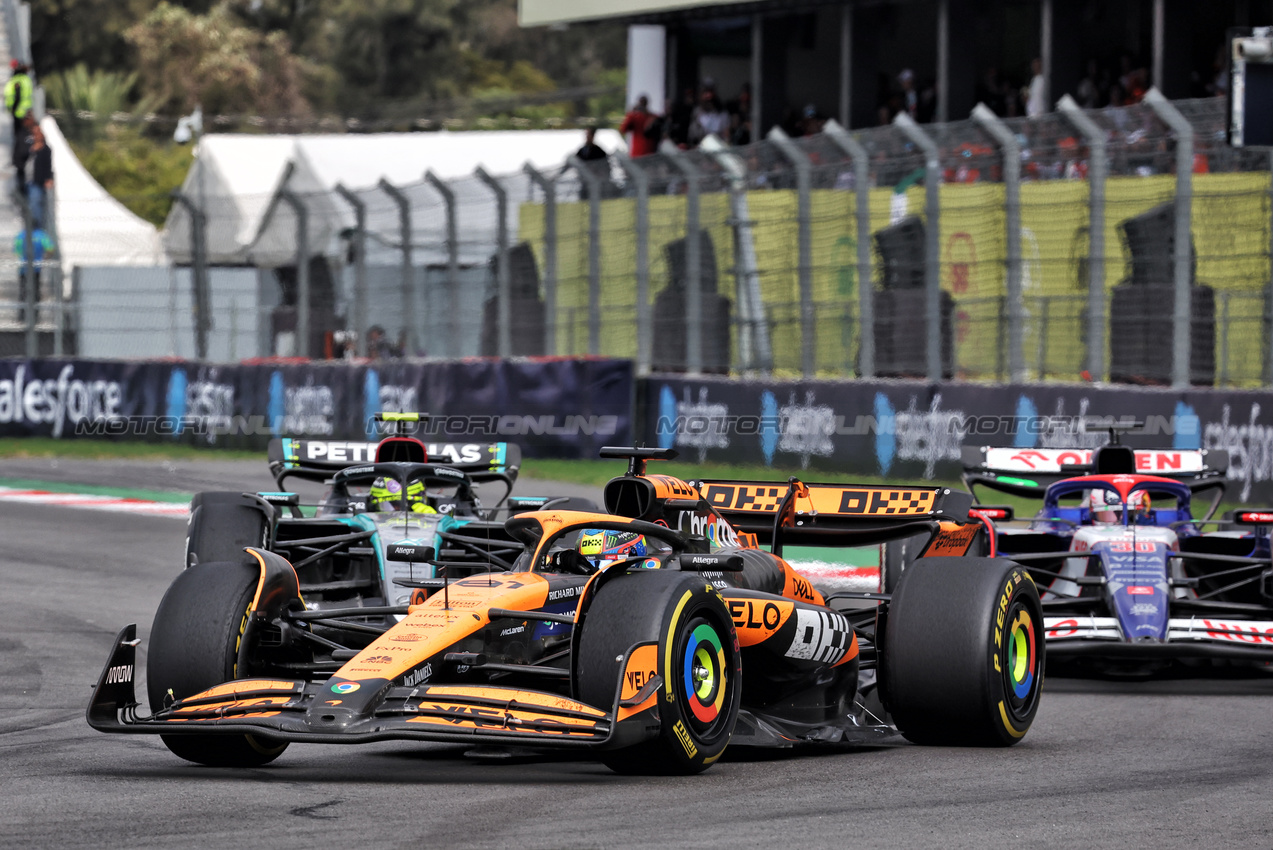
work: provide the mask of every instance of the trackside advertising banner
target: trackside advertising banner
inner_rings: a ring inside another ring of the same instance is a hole
[[[0,438],[26,436],[169,440],[263,450],[272,437],[354,440],[379,439],[371,417],[378,411],[417,411],[432,414],[416,433],[427,442],[518,443],[526,456],[592,458],[602,446],[632,442],[633,371],[630,361],[591,359],[516,361],[481,360],[431,363],[202,365],[177,361],[136,363],[105,361],[36,359],[0,361]]]
[[[1067,449],[1075,452],[1064,463],[1084,463],[1091,448],[1105,443],[1109,436],[1091,420],[1146,422],[1144,432],[1125,436],[1123,441],[1137,448],[1177,450],[1222,449],[1230,453],[1228,496],[1246,502],[1273,503],[1273,392],[1192,389],[1187,391],[1077,385],[987,385],[893,381],[804,381],[752,383],[717,379],[690,380],[677,376],[653,376],[641,385],[640,437],[652,445],[675,448],[687,459],[808,469],[832,475],[856,474],[918,480],[936,477],[955,480],[961,471],[961,446],[1005,446],[1025,452],[1032,449]],[[1169,468],[1183,468],[1189,457],[1158,459]]]

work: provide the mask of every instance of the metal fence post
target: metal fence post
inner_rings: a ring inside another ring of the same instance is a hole
[[[729,189],[735,239],[735,271],[739,321],[739,343],[741,370],[756,370],[770,372],[773,366],[772,351],[760,288],[758,262],[756,254],[753,227],[747,197],[747,168],[745,162],[714,135],[708,135],[699,148],[710,154],[729,178]]]
[[[557,311],[558,257],[556,205],[556,179],[545,176],[528,162],[522,167],[525,172],[544,194],[544,296],[545,300],[544,353],[549,356],[557,356]]]
[[[1187,119],[1163,95],[1156,85],[1148,91],[1144,100],[1161,120],[1176,134],[1176,180],[1174,270],[1173,355],[1172,381],[1175,388],[1188,388],[1191,379],[1192,305],[1192,246],[1191,231],[1194,131]]]
[[[196,337],[196,355],[199,360],[207,360],[207,342],[209,328],[211,323],[208,280],[205,245],[207,221],[204,212],[194,200],[179,190],[173,190],[171,194],[174,200],[186,210],[191,220],[190,228],[193,301]],[[290,175],[290,170],[285,173],[285,181]]]
[[[27,358],[34,358],[38,356],[38,341],[36,331],[36,312],[38,305],[35,289],[36,283],[36,269],[34,237],[34,222],[32,212],[25,198],[18,197],[23,229],[22,238],[24,263],[21,273],[25,286],[22,301],[24,327],[24,350]]]
[[[297,354],[301,357],[307,358],[311,357],[310,343],[310,324],[311,292],[309,271],[308,212],[302,199],[289,188],[286,178],[279,193],[279,198],[291,206],[297,218],[297,251],[296,255],[298,300],[297,315]]]
[[[497,273],[498,296],[497,309],[497,353],[499,357],[506,358],[512,356],[511,325],[511,271],[509,267],[509,242],[507,222],[508,210],[507,192],[501,184],[479,165],[476,170],[476,176],[496,195],[498,220],[497,229],[498,268]]]
[[[856,209],[856,243],[858,272],[859,318],[859,376],[866,378],[875,377],[874,294],[871,276],[869,195],[870,189],[870,167],[869,156],[865,148],[834,120],[829,120],[823,130],[833,142],[851,158],[854,170],[854,186]]]
[[[1088,371],[1093,381],[1102,381],[1105,374],[1106,314],[1105,271],[1105,190],[1108,167],[1106,135],[1081,109],[1071,96],[1065,94],[1058,103],[1058,108],[1063,115],[1084,137],[1090,152],[1088,176],[1089,188],[1089,243],[1088,342]]]
[[[700,210],[700,173],[684,154],[669,149],[666,156],[684,176],[687,182],[686,209],[686,318],[687,325],[686,346],[686,372],[694,376],[703,372],[702,305]]]
[[[366,304],[367,300],[366,281],[366,205],[361,199],[342,184],[335,185],[335,191],[351,206],[355,215],[355,225],[351,238],[354,260],[353,323],[356,335],[358,354],[364,357],[367,353],[366,342]]]
[[[51,286],[54,304],[53,354],[60,357],[64,355],[64,326],[65,322],[64,285],[64,270],[61,262],[60,237],[57,226],[57,200],[56,185],[47,190],[46,215],[45,229],[53,245],[56,259],[51,274]]]
[[[401,305],[404,331],[403,352],[404,356],[413,356],[416,351],[416,329],[414,275],[412,252],[412,225],[410,201],[403,192],[382,177],[377,185],[398,205],[400,237],[402,250],[402,262]]]
[[[449,316],[453,318],[447,325],[449,334],[448,349],[450,355],[456,357],[460,356],[460,330],[456,319],[460,315],[459,302],[459,248],[456,200],[453,190],[432,171],[425,172],[425,179],[443,199],[446,218],[446,239],[448,259],[448,288]]]
[[[1265,292],[1263,316],[1264,366],[1262,381],[1265,385],[1273,385],[1273,215],[1271,214],[1269,223],[1270,227],[1269,234],[1270,239],[1269,252],[1270,263],[1269,278]],[[1270,180],[1269,191],[1270,211],[1273,213],[1273,151],[1269,152],[1269,164]]]
[[[636,191],[635,232],[637,356],[637,375],[647,375],[651,370],[651,312],[649,302],[649,179],[643,169],[626,152],[619,150],[615,155],[623,171],[632,180]]]
[[[1006,279],[1009,380],[1016,384],[1026,380],[1023,346],[1023,331],[1025,316],[1021,286],[1020,157],[1020,149],[1014,135],[995,113],[982,103],[978,103],[973,112],[973,119],[993,137],[1002,149],[1007,256]]]
[[[573,154],[568,161],[569,165],[577,171],[587,190],[589,207],[589,267],[588,354],[595,356],[600,353],[600,279],[601,275],[600,260],[601,199],[602,185],[601,177],[586,163]]]
[[[811,221],[810,206],[811,184],[811,165],[808,158],[791,140],[780,127],[773,127],[767,137],[795,167],[797,183],[798,265],[798,283],[800,303],[802,344],[801,348],[802,376],[810,379],[816,373],[816,357],[814,312],[811,275]]]
[[[926,220],[925,283],[926,292],[927,360],[928,380],[934,383],[941,382],[943,375],[940,282],[940,205],[939,186],[941,174],[939,150],[936,144],[904,111],[896,116],[894,123],[925,155]]]

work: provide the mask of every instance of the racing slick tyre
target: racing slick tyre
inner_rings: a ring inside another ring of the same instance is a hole
[[[239,677],[238,652],[258,583],[259,569],[244,562],[210,562],[195,565],[179,574],[161,601],[152,626],[147,664],[149,701],[153,712],[170,703]],[[288,745],[252,735],[161,735],[169,750],[186,760],[212,766],[254,767],[273,761]]]
[[[903,572],[884,617],[881,668],[881,689],[885,704],[900,732],[909,740],[923,744],[963,746],[1011,746],[1026,734],[1037,712],[1044,673],[1044,641],[1042,612],[1036,587],[1024,568],[1003,559],[959,557],[918,558]]]
[[[245,546],[268,548],[270,521],[261,502],[239,492],[203,492],[195,495],[192,500],[188,525],[186,548],[186,566],[217,561],[238,561],[243,557]]]
[[[613,705],[628,652],[634,645],[657,642],[657,671],[664,681],[656,693],[660,724],[659,736],[639,744],[601,753],[602,762],[620,774],[685,775],[700,773],[716,761],[725,750],[737,721],[741,695],[741,664],[733,623],[719,594],[701,577],[687,573],[639,570],[607,580],[588,609],[577,650],[576,695],[587,704],[608,709]]]

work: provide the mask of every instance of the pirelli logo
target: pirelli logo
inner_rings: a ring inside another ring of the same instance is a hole
[[[833,514],[855,516],[921,516],[933,513],[937,492],[931,489],[901,489],[877,487],[840,487],[809,485],[808,499],[799,499],[797,509],[805,510],[809,504],[820,514]],[[787,485],[733,483],[708,485],[704,496],[712,506],[719,510],[773,514],[778,510],[788,491]]]

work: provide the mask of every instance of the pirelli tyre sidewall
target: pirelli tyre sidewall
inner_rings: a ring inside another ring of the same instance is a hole
[[[1037,589],[1025,569],[1005,559],[932,557],[916,559],[902,575],[888,608],[881,651],[881,694],[896,726],[910,741],[939,745],[1011,746],[1023,738],[1037,713],[1045,669],[1043,622]]]
[[[236,561],[242,558],[246,547],[269,548],[272,520],[269,507],[241,492],[203,492],[195,495],[192,500],[186,540],[186,566],[217,561]]]
[[[208,562],[195,565],[179,574],[161,601],[152,626],[147,663],[148,696],[153,714],[167,706],[172,700],[186,698],[213,686],[251,674],[239,668],[240,650],[260,574],[259,567],[243,562]],[[287,742],[273,741],[249,734],[238,736],[222,734],[206,735],[184,733],[161,735],[170,750],[186,760],[212,766],[260,766],[273,760],[287,748]]]
[[[636,570],[606,581],[588,609],[579,644],[576,668],[577,694],[586,703],[611,709],[622,673],[620,660],[637,644],[657,642],[658,654],[657,670],[663,682],[656,694],[660,728],[657,738],[623,749],[602,752],[603,761],[618,772],[630,774],[695,774],[715,763],[727,746],[737,720],[741,696],[741,657],[731,616],[717,590],[697,574],[657,570]]]

